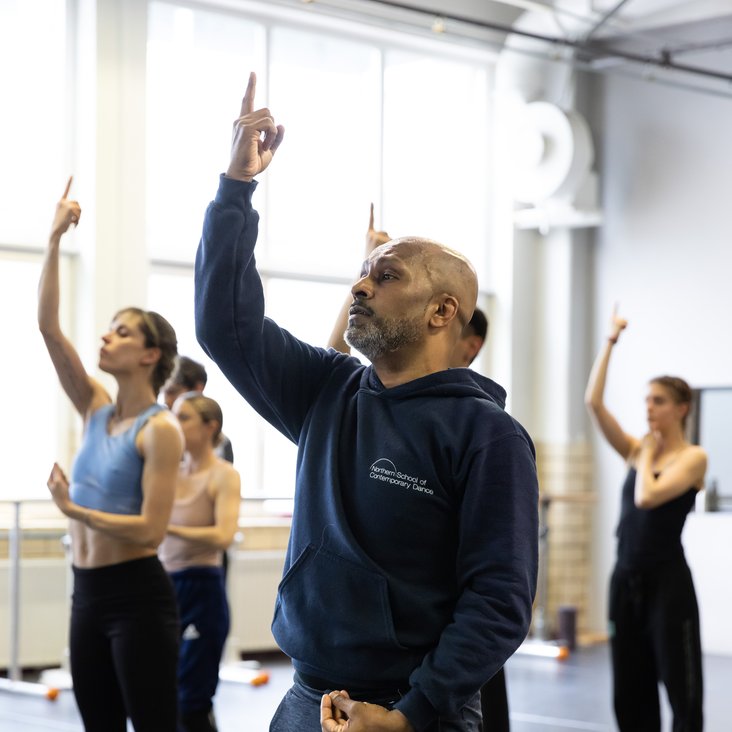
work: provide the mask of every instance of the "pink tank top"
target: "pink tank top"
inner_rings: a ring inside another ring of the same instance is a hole
[[[178,480],[187,484],[189,488],[184,499],[175,498],[169,523],[184,526],[211,526],[215,525],[214,502],[207,490],[214,467],[193,476],[179,476]],[[166,535],[158,550],[159,558],[166,571],[173,572],[192,567],[209,566],[222,566],[222,552],[176,536]]]

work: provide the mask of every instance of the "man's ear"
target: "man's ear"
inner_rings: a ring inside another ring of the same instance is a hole
[[[443,328],[450,324],[456,318],[459,308],[459,302],[454,296],[446,294],[442,294],[438,300],[434,311],[430,319],[430,325],[437,328]]]

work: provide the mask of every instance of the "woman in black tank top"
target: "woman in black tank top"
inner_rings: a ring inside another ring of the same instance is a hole
[[[587,408],[607,441],[628,463],[628,473],[622,490],[621,511],[617,531],[618,543],[617,558],[610,585],[609,606],[609,631],[613,663],[614,705],[619,730],[661,731],[658,681],[665,684],[674,718],[672,729],[687,732],[702,730],[702,672],[698,609],[691,574],[684,558],[681,535],[686,516],[693,506],[697,492],[703,487],[707,461],[705,450],[685,440],[685,424],[691,404],[691,388],[679,377],[663,376],[650,380],[646,403],[649,432],[640,438],[627,434],[604,404],[604,391],[611,352],[628,322],[613,314],[609,335],[594,364],[585,393]]]

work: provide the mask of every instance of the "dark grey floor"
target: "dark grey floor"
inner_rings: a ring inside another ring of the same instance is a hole
[[[577,650],[567,661],[521,655],[514,656],[506,666],[512,732],[567,732],[579,730],[594,732],[609,732],[615,729],[610,702],[609,660],[607,646],[601,645]],[[216,702],[216,711],[220,732],[266,732],[274,709],[291,682],[291,668],[289,662],[278,658],[264,660],[262,666],[270,672],[270,681],[262,686],[226,681],[220,684]],[[78,732],[82,730],[71,691],[64,691],[54,703],[39,697],[0,691],[0,731],[5,732],[47,732],[51,730]],[[732,657],[708,656],[704,659],[706,732],[729,732],[732,728]],[[664,730],[670,730],[668,710],[664,708]]]

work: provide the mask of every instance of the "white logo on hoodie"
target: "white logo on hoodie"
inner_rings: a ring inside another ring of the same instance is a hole
[[[399,471],[391,460],[385,457],[381,457],[374,461],[370,467],[369,478],[410,490],[430,495],[433,495],[434,491],[427,486],[427,479],[423,479],[415,475],[412,475]]]

